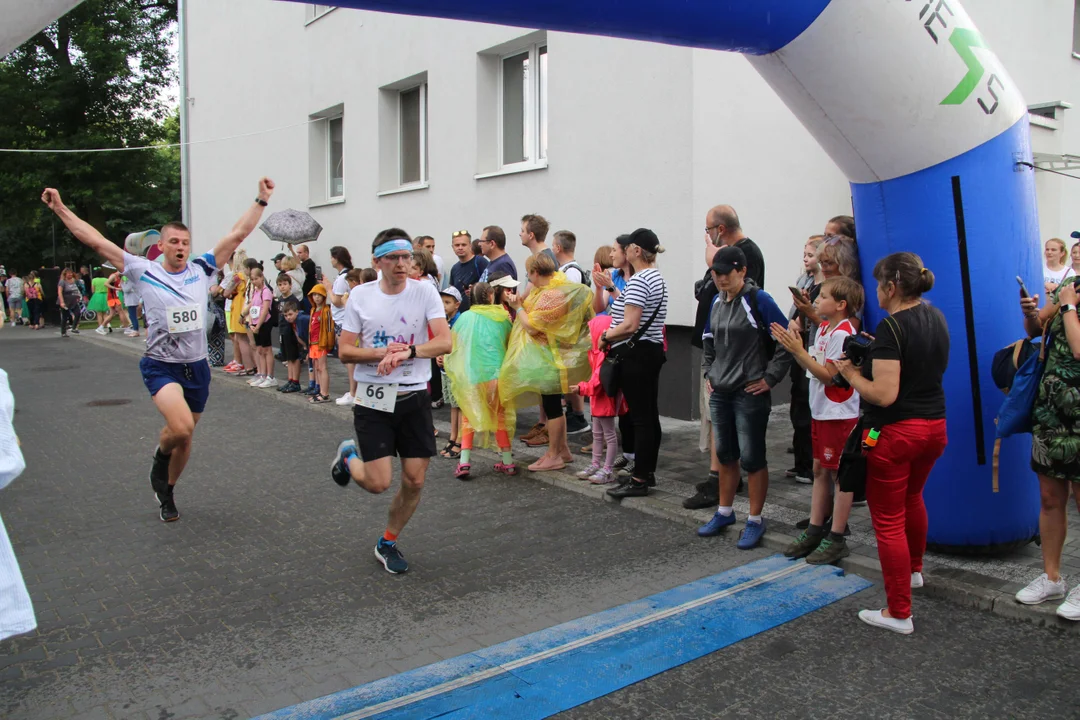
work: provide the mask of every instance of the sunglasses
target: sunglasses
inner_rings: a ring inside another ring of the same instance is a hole
[[[465,230],[459,230],[452,233],[452,239],[456,239],[457,237],[464,236],[471,237],[469,231]]]

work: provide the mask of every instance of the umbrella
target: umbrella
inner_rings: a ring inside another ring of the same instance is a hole
[[[292,244],[313,242],[317,240],[323,228],[309,213],[290,209],[273,213],[264,221],[260,228],[272,241]]]

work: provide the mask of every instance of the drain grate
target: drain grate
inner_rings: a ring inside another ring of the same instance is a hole
[[[86,403],[86,407],[102,407],[121,406],[129,404],[133,401],[129,399],[99,399],[101,400],[96,400]]]

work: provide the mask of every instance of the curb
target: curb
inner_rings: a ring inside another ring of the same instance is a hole
[[[1071,622],[1058,617],[1055,612],[1056,603],[1029,606],[1016,602],[1012,593],[999,590],[1002,580],[969,571],[936,565],[928,561],[924,568],[925,586],[913,592],[914,597],[922,595],[945,600],[960,606],[988,612],[1004,617],[1080,634],[1080,622]],[[607,486],[595,486],[580,480],[568,473],[559,471],[536,473],[528,471],[523,456],[518,477],[526,477],[600,501],[618,504],[629,509],[676,523],[685,527],[695,529],[708,521],[712,513],[706,510],[689,510],[681,507],[681,497],[657,487],[649,497],[615,500],[606,494]],[[845,571],[878,581],[883,578],[875,547],[848,541],[853,554],[836,564]],[[762,538],[762,547],[782,552],[799,532],[791,525],[770,518],[769,530]],[[297,404],[310,409],[346,417],[348,410],[331,403],[312,405],[276,392],[263,394],[280,402]],[[143,356],[143,343],[131,345],[113,340],[84,337],[80,333],[78,339],[139,357]],[[212,375],[215,379],[240,387],[246,387],[246,380],[219,372]],[[494,462],[500,459],[494,452],[475,448],[474,455]],[[436,420],[435,427],[442,433],[449,433],[449,423]]]

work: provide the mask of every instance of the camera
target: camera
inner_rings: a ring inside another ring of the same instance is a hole
[[[869,339],[861,335],[849,335],[844,340],[842,348],[844,354],[851,362],[855,367],[861,367],[869,355],[869,351],[871,343]]]

